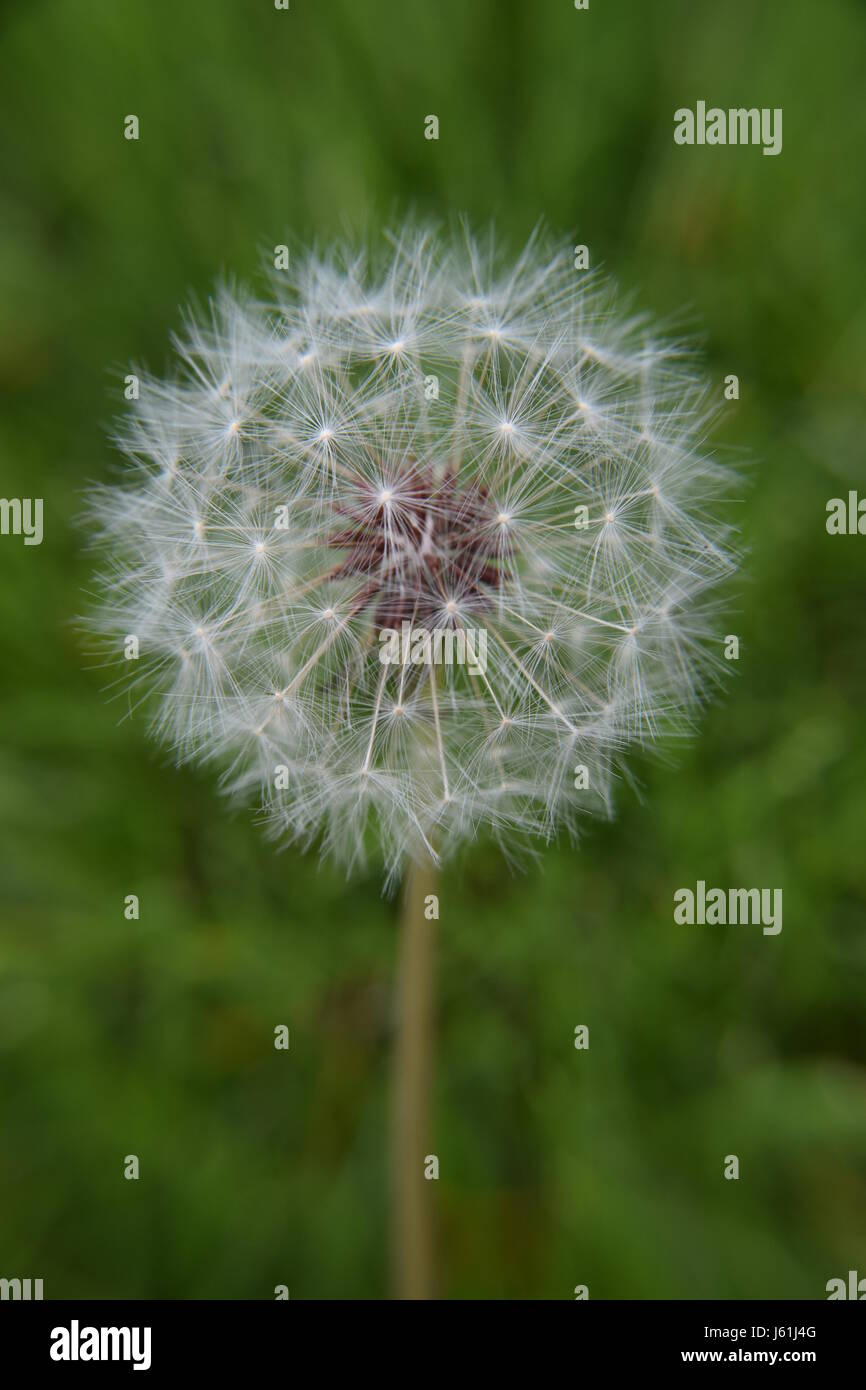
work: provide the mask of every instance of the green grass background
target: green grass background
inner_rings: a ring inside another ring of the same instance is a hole
[[[162,370],[181,304],[225,272],[252,278],[264,247],[417,213],[495,222],[516,249],[538,218],[584,242],[648,311],[687,314],[704,333],[709,372],[740,375],[741,401],[725,408],[719,447],[752,460],[741,522],[750,557],[723,628],[742,637],[737,674],[694,742],[643,768],[644,804],[624,789],[617,819],[512,879],[489,847],[473,850],[442,885],[434,1152],[438,1263],[443,1297],[569,1298],[579,1282],[595,1297],[823,1298],[827,1279],[866,1266],[864,570],[866,539],[825,534],[825,502],[864,480],[866,16],[852,0],[602,2],[576,13],[570,0],[294,0],[283,14],[268,0],[39,0],[3,6],[0,105],[0,493],[45,498],[44,545],[0,538],[0,1276],[44,1277],[46,1297],[269,1297],[284,1282],[294,1297],[384,1297],[387,1283],[387,1114],[397,910],[372,878],[348,885],[312,857],[273,852],[247,814],[230,812],[208,775],[169,767],[138,719],[121,723],[69,620],[84,606],[89,564],[75,520],[84,484],[114,466],[104,427],[122,407],[119,378],[132,360]],[[697,101],[784,108],[784,152],[675,147],[672,111]],[[783,933],[674,926],[672,892],[695,882],[783,887]],[[141,1181],[123,1181],[124,1154],[139,1154]],[[124,921],[123,896],[140,894],[141,921]],[[290,1053],[272,1048],[277,1022],[291,1026]],[[142,121],[138,144],[121,138],[128,112]],[[726,1153],[740,1155],[740,1181],[722,1179]],[[590,1051],[573,1050],[575,1024],[590,1025]],[[439,143],[423,140],[425,114],[441,118]]]

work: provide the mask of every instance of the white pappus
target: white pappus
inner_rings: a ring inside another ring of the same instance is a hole
[[[129,634],[138,638],[138,659],[124,663],[137,691],[152,700],[156,732],[184,759],[214,760],[230,793],[256,802],[275,836],[320,846],[350,868],[381,852],[389,881],[399,876],[407,856],[445,858],[464,840],[491,833],[508,854],[575,828],[585,812],[609,813],[625,750],[685,727],[721,667],[716,588],[738,561],[724,501],[736,474],[714,458],[705,441],[714,410],[687,347],[656,335],[646,321],[619,308],[608,281],[574,268],[569,252],[535,235],[514,263],[500,257],[493,236],[444,236],[415,226],[390,237],[378,255],[347,246],[297,255],[291,271],[274,272],[268,297],[259,300],[226,288],[216,294],[207,319],[190,317],[178,342],[179,370],[171,381],[145,378],[119,439],[129,462],[121,483],[94,489],[89,514],[104,554],[99,601],[89,621],[117,655]],[[380,661],[380,633],[405,627],[484,634],[485,663]]]

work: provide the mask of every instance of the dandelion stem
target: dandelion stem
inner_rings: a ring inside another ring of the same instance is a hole
[[[435,1184],[425,1179],[424,1171],[429,1139],[429,1121],[433,1057],[434,971],[434,921],[425,917],[425,901],[437,890],[436,871],[429,858],[422,863],[410,862],[404,883],[396,993],[396,1040],[394,1062],[392,1125],[392,1286],[395,1299],[425,1300],[434,1297],[434,1283],[431,1215]]]

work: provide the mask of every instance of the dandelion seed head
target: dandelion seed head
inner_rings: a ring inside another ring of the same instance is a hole
[[[713,457],[706,442],[714,409],[689,353],[618,308],[608,283],[574,271],[569,253],[536,235],[512,263],[499,254],[492,238],[453,240],[414,227],[394,234],[381,254],[347,246],[295,258],[265,301],[221,289],[206,324],[190,319],[177,343],[179,369],[171,380],[145,379],[119,439],[130,461],[125,482],[95,490],[90,508],[105,554],[100,601],[90,622],[117,653],[130,632],[140,636],[140,660],[124,663],[153,712],[154,730],[180,757],[214,761],[231,796],[256,803],[275,837],[319,845],[351,869],[379,854],[393,879],[409,855],[445,858],[482,832],[493,836],[511,860],[522,846],[576,830],[584,813],[609,814],[628,751],[693,726],[694,711],[719,677],[722,624],[716,589],[737,568],[735,538],[724,511],[735,473]],[[408,654],[383,664],[381,633],[435,629],[484,647],[484,664]],[[588,788],[575,792],[573,767],[578,760],[588,768]],[[575,526],[576,504],[586,508],[588,525]]]

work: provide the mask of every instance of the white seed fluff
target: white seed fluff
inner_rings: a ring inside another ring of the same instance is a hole
[[[574,269],[571,255],[534,237],[514,264],[503,263],[490,239],[448,239],[415,228],[390,239],[381,257],[344,247],[298,257],[292,271],[275,274],[267,303],[223,289],[206,324],[190,318],[178,350],[182,370],[170,381],[145,378],[120,441],[130,463],[125,480],[93,492],[91,511],[106,558],[94,624],[116,655],[136,635],[141,658],[122,664],[154,706],[156,731],[182,759],[214,760],[230,793],[258,804],[276,836],[320,846],[350,868],[380,851],[392,880],[409,856],[447,857],[462,841],[487,831],[511,858],[518,847],[571,830],[587,811],[607,813],[625,749],[691,725],[691,716],[721,664],[713,589],[737,563],[723,509],[733,474],[708,453],[709,396],[685,349],[619,310],[607,282]],[[485,637],[485,663],[438,662],[430,649],[410,661],[382,662],[380,632],[404,626]]]

